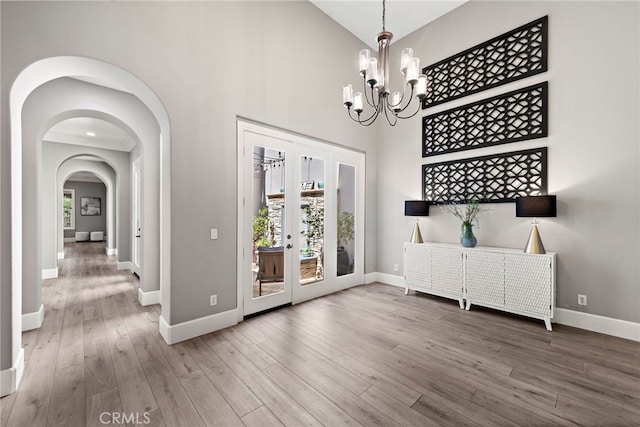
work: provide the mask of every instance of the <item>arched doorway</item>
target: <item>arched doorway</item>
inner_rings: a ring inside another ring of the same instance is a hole
[[[91,58],[68,56],[62,56],[40,60],[30,65],[19,74],[10,90],[11,154],[11,227],[13,231],[11,238],[11,346],[10,351],[12,366],[8,371],[8,375],[3,376],[2,395],[12,393],[17,389],[24,369],[24,355],[21,344],[23,294],[23,246],[31,245],[35,249],[38,259],[40,256],[37,239],[32,236],[25,236],[23,232],[23,220],[24,208],[22,198],[24,186],[28,184],[23,182],[23,163],[30,161],[37,163],[32,157],[36,154],[25,149],[23,159],[23,144],[27,139],[23,132],[23,108],[29,97],[36,89],[49,82],[67,77],[90,82],[105,88],[115,89],[131,95],[148,108],[155,120],[159,129],[156,141],[148,141],[149,145],[154,144],[158,154],[158,180],[157,209],[148,209],[149,217],[159,224],[159,232],[154,236],[150,236],[150,244],[155,243],[159,268],[157,280],[159,284],[163,318],[169,318],[170,272],[170,132],[169,117],[160,100],[152,90],[140,79],[122,68]],[[37,203],[34,215],[39,218]],[[47,124],[38,129],[42,133]]]

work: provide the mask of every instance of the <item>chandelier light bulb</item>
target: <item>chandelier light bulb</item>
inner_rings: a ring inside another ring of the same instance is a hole
[[[393,92],[391,101],[390,106],[392,107],[393,111],[397,112],[401,110],[400,106],[401,100],[401,93],[399,92]]]
[[[356,92],[353,97],[353,105],[354,111],[359,114],[363,111],[363,94],[360,92]]]
[[[369,61],[366,73],[366,81],[371,87],[375,86],[378,81],[378,74],[377,59],[375,58],[370,58]]]
[[[427,77],[424,75],[420,75],[416,86],[416,96],[420,99],[424,98],[426,96],[427,90]]]
[[[406,82],[412,86],[413,86],[418,82],[419,72],[419,59],[415,57],[412,57],[407,64],[406,75]]]
[[[410,61],[413,56],[413,49],[411,48],[406,48],[402,50],[401,57],[401,65],[400,70],[402,73],[406,73],[407,66],[409,61]]]
[[[348,84],[343,87],[343,104],[348,107],[350,107],[353,103],[353,89],[351,84]]]
[[[359,56],[359,66],[360,74],[364,76],[367,70],[369,63],[370,56],[370,52],[368,49],[364,49],[360,51]]]

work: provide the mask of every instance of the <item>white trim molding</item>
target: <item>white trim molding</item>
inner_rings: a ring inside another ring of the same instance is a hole
[[[17,391],[23,375],[24,369],[24,349],[20,348],[18,355],[11,368],[0,371],[0,397],[8,395]]]
[[[131,261],[116,261],[116,266],[117,270],[128,270],[132,272],[133,272],[132,264]]]
[[[60,260],[64,259],[64,251],[60,252],[58,252],[57,255],[57,259]]]
[[[636,323],[632,322],[598,315],[560,308],[556,308],[552,322],[565,325],[635,341],[640,341],[640,323]],[[366,274],[367,283],[379,282],[389,285],[401,287],[405,287],[403,276],[400,276],[377,272]]]
[[[150,291],[146,292],[139,288],[138,289],[138,301],[142,306],[146,306],[160,303],[160,290]]]
[[[588,313],[560,308],[556,308],[554,317],[552,321],[560,324],[588,330],[634,341],[640,341],[640,323],[637,323]]]
[[[371,283],[375,281],[389,285],[405,288],[404,277],[385,273],[375,272],[377,273],[371,273],[367,276],[376,277]]]
[[[76,241],[75,237],[66,237],[68,238],[63,238],[63,242],[65,243],[76,242]]]
[[[159,319],[159,329],[160,333],[166,342],[170,345],[222,329],[232,326],[237,324],[237,309],[233,309],[227,311],[199,318],[173,325],[168,324],[162,314]]]
[[[107,246],[106,250],[106,254],[109,256],[117,255],[118,251],[117,252],[117,248],[108,248]]]
[[[42,272],[42,280],[59,278],[58,277],[58,267],[51,269],[43,269]]]
[[[22,314],[22,332],[40,328],[42,325],[44,318],[44,306],[42,303],[38,311],[29,313]]]

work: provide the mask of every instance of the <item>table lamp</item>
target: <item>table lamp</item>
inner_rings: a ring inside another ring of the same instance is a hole
[[[542,195],[540,196],[530,196],[520,197],[516,199],[516,217],[533,217],[532,224],[532,229],[527,244],[523,252],[533,254],[545,254],[546,252],[538,231],[537,222],[537,217],[556,217],[556,195]]]
[[[420,200],[421,201],[405,201],[405,216],[413,216],[417,217],[424,216],[429,216],[429,202]],[[420,231],[419,224],[419,218],[416,218],[414,229],[410,241],[412,243],[423,243],[423,239]]]

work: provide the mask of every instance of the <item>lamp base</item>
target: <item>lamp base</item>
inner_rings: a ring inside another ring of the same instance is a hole
[[[415,222],[415,223],[413,232],[411,236],[410,242],[413,243],[424,243],[423,240],[419,226],[418,221]]]
[[[525,247],[524,252],[530,254],[545,254],[546,252],[543,244],[539,234],[537,224],[533,223],[532,226],[531,232],[527,243]]]

